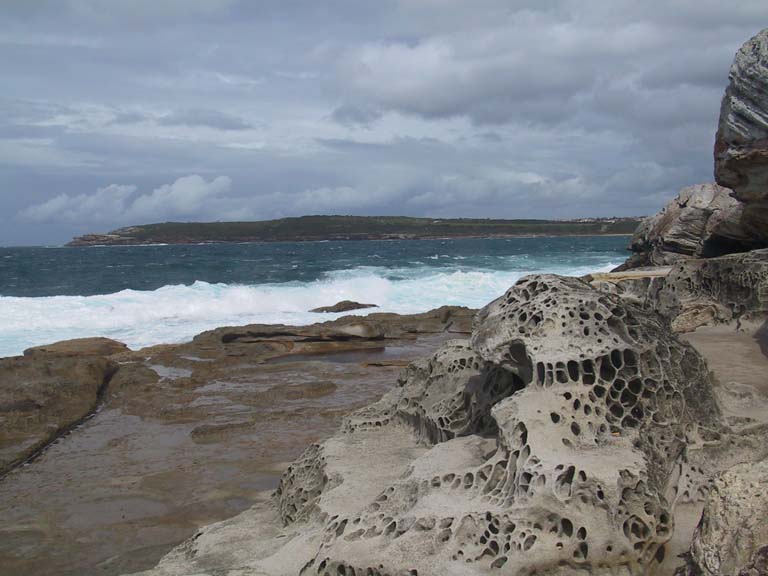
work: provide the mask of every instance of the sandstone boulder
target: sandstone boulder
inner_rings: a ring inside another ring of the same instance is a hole
[[[370,341],[406,338],[410,335],[447,332],[461,334],[468,334],[475,311],[466,307],[444,306],[421,314],[403,315],[392,313],[375,313],[364,316],[345,316],[331,321],[304,326],[268,325],[249,325],[237,327],[224,327],[201,333],[193,339],[196,344],[208,344],[214,346],[222,344],[251,344],[289,342],[309,343],[314,342],[342,342],[369,340]]]
[[[652,283],[649,292],[650,305],[670,319],[674,330],[678,332],[687,332],[705,324],[720,323],[762,323],[768,316],[768,248],[740,254],[732,254],[716,258],[681,262],[672,267],[668,275]]]
[[[730,190],[714,184],[700,184],[685,188],[657,214],[644,219],[631,240],[630,249],[635,253],[617,272],[643,266],[663,266],[688,258],[717,256],[725,253],[746,251],[756,246],[741,226],[742,206],[731,194]]]
[[[30,348],[24,351],[24,356],[39,356],[44,355],[67,356],[110,356],[123,353],[130,352],[129,348],[123,343],[103,337],[92,337],[67,340],[45,345]]]
[[[745,205],[741,223],[744,229],[763,246],[768,245],[768,29],[762,31],[743,45],[736,55],[729,74],[730,82],[722,102],[715,147],[715,176],[718,183],[732,189],[736,198]]]

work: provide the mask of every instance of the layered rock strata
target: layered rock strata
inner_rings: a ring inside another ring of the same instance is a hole
[[[743,205],[731,195],[731,190],[714,184],[701,184],[685,188],[658,213],[643,220],[633,236],[629,248],[635,253],[615,271],[622,271],[644,266],[666,266],[685,259],[703,257],[711,257],[734,252],[741,252],[761,246],[741,225]]]
[[[732,189],[736,198],[744,204],[742,224],[747,232],[764,246],[768,245],[768,30],[763,30],[743,45],[736,55],[729,74],[729,84],[722,102],[715,147],[715,176],[718,183]]]

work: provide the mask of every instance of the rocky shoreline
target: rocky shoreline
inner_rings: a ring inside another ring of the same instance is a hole
[[[264,490],[276,488],[286,463],[299,455],[305,445],[333,432],[343,415],[378,398],[412,359],[431,353],[447,339],[468,335],[474,310],[447,307],[419,315],[372,314],[366,317],[351,316],[307,327],[253,325],[209,331],[186,344],[158,346],[134,351],[107,339],[81,339],[28,350],[24,356],[0,359],[0,444],[4,473],[0,483],[0,574],[116,574],[151,567],[175,545],[194,534],[198,526],[227,518],[256,502]]]
[[[616,272],[577,278],[543,275],[527,276],[480,311],[446,307],[421,315],[370,314],[305,327],[253,326],[223,328],[201,334],[188,344],[129,352],[108,341],[63,343],[0,362],[4,397],[0,445],[8,474],[0,483],[8,523],[0,539],[0,569],[41,573],[140,573],[146,576],[367,575],[442,576],[446,574],[753,576],[768,573],[768,378],[768,97],[768,29],[745,44],[736,56],[722,108],[715,152],[715,183],[688,188],[658,215],[646,219],[631,242],[634,255]],[[63,475],[68,482],[85,486],[74,502],[60,503],[58,520],[39,521],[50,501],[34,504],[71,460],[95,461],[100,464],[94,479]],[[122,497],[127,518],[112,518],[103,534],[128,543],[106,555],[94,530],[109,504]],[[101,396],[104,407],[89,423],[103,428],[74,431],[66,438],[86,444],[57,453],[55,440],[89,415]],[[66,535],[85,506],[91,506],[90,529]],[[92,554],[76,566],[59,551],[67,546]],[[175,500],[194,505],[161,514],[154,508]],[[163,531],[161,519],[181,518],[185,527]],[[151,566],[186,529],[189,538]],[[34,454],[42,454],[30,466],[19,466]],[[132,432],[108,437],[123,426]]]

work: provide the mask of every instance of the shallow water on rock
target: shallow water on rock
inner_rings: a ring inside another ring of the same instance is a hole
[[[367,351],[346,355],[296,357],[290,362],[271,364],[226,357],[200,363],[196,354],[168,354],[122,365],[107,394],[101,411],[74,431],[53,444],[35,461],[14,471],[0,481],[0,576],[31,574],[42,576],[116,575],[151,568],[171,548],[192,535],[201,526],[236,515],[277,485],[282,469],[311,443],[335,431],[344,413],[371,402],[395,384],[402,362],[428,354],[452,335],[442,334],[398,345],[383,355],[396,364],[372,367],[364,364],[382,360],[382,352]]]

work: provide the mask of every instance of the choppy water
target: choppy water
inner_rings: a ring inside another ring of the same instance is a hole
[[[562,237],[554,238],[468,239],[406,241],[367,241],[69,248],[0,248],[0,356],[19,354],[27,347],[70,338],[101,335],[121,340],[133,348],[160,343],[185,341],[204,330],[219,326],[252,323],[304,324],[335,317],[308,313],[309,309],[347,299],[378,304],[381,311],[408,313],[424,311],[445,304],[479,307],[498,296],[523,275],[538,272],[578,275],[613,268],[626,258],[627,237]]]

